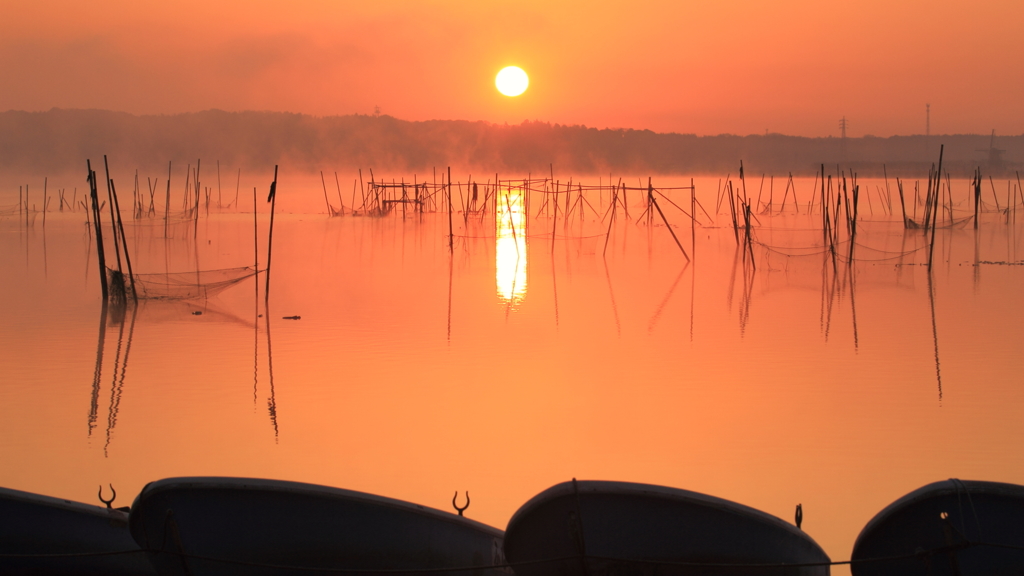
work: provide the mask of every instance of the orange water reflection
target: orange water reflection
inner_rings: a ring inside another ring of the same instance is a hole
[[[197,306],[151,302],[121,319],[107,319],[102,337],[94,248],[78,214],[51,215],[47,230],[0,221],[0,300],[0,485],[94,503],[97,484],[114,483],[123,503],[151,480],[180,474],[254,476],[306,481],[381,494],[448,509],[455,489],[473,494],[468,516],[502,528],[517,507],[543,488],[572,477],[661,483],[731,499],[791,520],[795,503],[803,503],[805,529],[836,559],[847,559],[857,533],[874,513],[905,492],[938,478],[959,477],[1024,483],[1024,462],[1010,457],[1023,444],[1024,304],[1018,297],[1024,266],[1010,266],[1024,255],[1024,234],[990,213],[977,238],[971,229],[940,229],[931,286],[919,252],[901,263],[889,254],[916,247],[921,235],[890,226],[877,201],[864,215],[861,263],[838,272],[823,257],[757,253],[757,270],[746,270],[726,215],[715,212],[717,181],[697,183],[701,201],[719,224],[696,230],[695,263],[687,268],[667,231],[629,221],[614,229],[603,259],[605,236],[588,210],[585,231],[558,223],[554,250],[536,233],[527,293],[523,207],[514,190],[493,224],[455,219],[456,249],[449,252],[446,214],[409,218],[342,218],[286,213],[277,220],[270,314],[248,280]],[[128,229],[136,270],[152,272],[239,266],[253,262],[251,215],[208,219],[167,241],[161,227]],[[809,246],[819,234],[805,211],[812,182],[799,181],[801,211],[765,219],[757,234],[768,245]],[[685,220],[665,201],[666,217],[690,240]],[[631,192],[631,214],[642,214],[641,197]],[[936,355],[941,356],[942,397],[938,391]]]
[[[517,304],[525,298],[527,290],[527,219],[525,213],[525,193],[523,187],[509,187],[499,192],[496,214],[496,239],[495,250],[496,286],[499,299],[506,303]]]

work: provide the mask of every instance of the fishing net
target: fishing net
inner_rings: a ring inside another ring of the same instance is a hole
[[[195,220],[193,216],[183,213],[169,216],[166,220],[162,215],[152,216],[144,215],[141,217],[128,219],[123,222],[124,226],[147,227],[177,226],[194,224]]]
[[[258,274],[260,271],[253,267],[232,268],[186,272],[156,273],[134,274],[135,291],[140,299],[155,299],[176,300],[206,298],[215,295],[228,288]],[[130,287],[127,287],[122,273],[108,268],[108,276],[110,287],[110,296],[113,301],[124,300],[130,293]]]

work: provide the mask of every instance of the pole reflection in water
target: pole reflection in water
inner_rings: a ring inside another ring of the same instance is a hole
[[[101,309],[97,349],[96,362],[93,375],[92,391],[88,421],[88,436],[91,437],[93,429],[95,428],[98,415],[98,405],[101,382],[107,317],[108,313],[108,303],[104,301]]]
[[[503,194],[499,194],[496,213],[496,283],[497,293],[500,300],[511,305],[517,304],[525,298],[527,287],[527,236],[526,215],[524,209],[524,190],[520,187],[511,187]]]
[[[121,357],[124,329],[126,321],[125,315],[126,309],[120,309],[120,325],[117,350],[115,357],[114,372],[114,379],[111,385],[111,392],[110,405],[108,409],[108,421],[106,431],[106,440],[104,446],[104,457],[108,457],[113,432],[116,425],[128,364],[128,359],[130,354],[138,308],[137,302],[131,312],[131,321],[125,346],[123,360]]]
[[[131,317],[127,340],[125,342],[125,327],[129,311],[125,305],[117,305],[110,307],[104,302],[101,309],[99,334],[96,361],[93,376],[88,424],[88,436],[91,437],[98,418],[106,328],[108,322],[119,325],[118,339],[112,374],[105,440],[103,449],[104,457],[108,457],[114,429],[116,425],[134,332],[135,322],[138,312],[138,305],[134,306],[130,311]]]

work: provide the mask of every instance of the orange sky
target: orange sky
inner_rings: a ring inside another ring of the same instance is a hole
[[[80,2],[44,0],[7,4],[0,20],[0,109],[45,110],[52,108],[99,108],[141,113],[173,113],[208,109],[289,111],[323,115],[381,112],[408,120],[461,119],[517,123],[525,119],[603,127],[625,127],[704,134],[777,132],[809,136],[837,135],[840,116],[849,119],[849,136],[924,133],[926,102],[932,105],[932,133],[1023,133],[1024,125],[1020,95],[1024,92],[1024,51],[1020,39],[1024,5],[1021,1],[905,1],[821,2],[806,0],[686,2],[677,0],[620,2],[478,1],[389,2],[275,1]],[[508,63],[522,66],[532,76],[530,91],[515,100],[499,95],[492,86],[494,73]]]

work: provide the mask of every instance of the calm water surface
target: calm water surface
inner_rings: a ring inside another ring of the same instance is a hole
[[[753,250],[743,253],[736,241],[726,208],[716,210],[716,180],[700,180],[697,195],[712,217],[692,235],[688,219],[663,200],[661,205],[693,262],[688,264],[659,216],[648,226],[640,193],[632,193],[629,222],[619,213],[605,252],[607,194],[592,196],[583,221],[553,221],[534,194],[526,217],[523,197],[514,193],[495,214],[454,215],[455,247],[449,254],[447,214],[332,218],[316,213],[319,188],[280,186],[269,307],[264,307],[264,274],[203,300],[145,301],[136,309],[102,315],[94,243],[81,212],[52,212],[28,225],[7,211],[0,220],[2,322],[0,326],[0,486],[96,503],[96,486],[113,483],[125,505],[148,481],[178,475],[254,476],[304,481],[370,492],[448,509],[453,492],[468,490],[473,502],[466,515],[502,528],[516,508],[539,491],[572,477],[656,483],[703,492],[750,505],[791,521],[796,503],[804,505],[804,527],[835,560],[848,559],[857,532],[881,507],[922,484],[951,477],[1024,483],[1024,385],[1021,226],[1000,213],[983,214],[980,234],[968,227],[938,231],[931,276],[922,233],[906,232],[875,195],[870,214],[862,203],[854,265],[821,253],[820,215],[805,215],[812,182],[800,180],[802,211],[758,217]],[[253,265],[252,199],[233,209],[168,226],[160,219],[125,220],[136,272],[182,272]],[[259,267],[265,267],[268,217],[260,198]],[[689,191],[665,192],[688,210]]]

